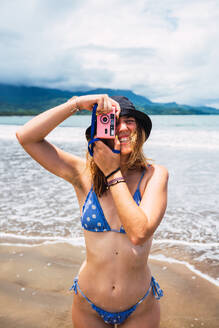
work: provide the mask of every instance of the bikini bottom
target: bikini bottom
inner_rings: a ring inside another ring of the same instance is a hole
[[[136,309],[138,305],[142,303],[145,298],[147,297],[151,290],[152,289],[153,294],[158,301],[163,295],[163,292],[159,285],[153,277],[151,279],[150,285],[146,293],[135,305],[128,309],[124,311],[120,312],[109,312],[104,310],[99,307],[98,307],[89,299],[87,297],[82,291],[79,286],[78,281],[78,277],[76,277],[72,286],[69,290],[74,290],[74,293],[77,294],[79,289],[80,293],[100,316],[104,321],[105,323],[113,325],[117,324],[118,325],[122,324]]]

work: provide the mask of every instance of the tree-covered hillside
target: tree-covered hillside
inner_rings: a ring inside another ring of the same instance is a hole
[[[219,114],[219,110],[209,107],[201,106],[197,107],[185,105],[180,105],[174,102],[165,104],[161,103],[154,103],[147,98],[136,94],[129,90],[105,89],[98,89],[82,92],[72,92],[53,89],[34,87],[4,85],[0,83],[0,115],[35,115],[48,109],[58,105],[66,101],[70,98],[76,95],[95,94],[108,94],[109,96],[122,95],[126,96],[134,103],[137,108],[142,110],[151,115],[166,115],[170,114],[175,115],[186,115],[197,114],[201,115],[206,114]],[[83,111],[79,114],[90,114],[86,111]]]

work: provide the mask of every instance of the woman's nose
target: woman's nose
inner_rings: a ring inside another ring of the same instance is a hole
[[[120,131],[127,130],[127,126],[125,122],[120,122],[117,126],[117,131]]]

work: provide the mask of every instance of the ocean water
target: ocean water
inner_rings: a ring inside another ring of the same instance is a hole
[[[155,162],[167,166],[170,176],[169,181],[168,204],[166,213],[154,236],[151,258],[168,262],[176,262],[187,266],[190,270],[208,280],[219,287],[219,255],[218,251],[219,229],[219,115],[217,116],[152,116],[153,126],[152,134],[144,147],[145,154]],[[41,167],[26,154],[15,138],[15,133],[18,127],[28,121],[30,117],[15,117],[0,117],[0,244],[13,244],[31,247],[44,243],[68,242],[74,245],[84,245],[83,232],[80,223],[80,215],[74,190],[71,185],[48,172]],[[50,134],[47,139],[63,149],[78,156],[85,156],[87,144],[83,132],[90,122],[90,116],[74,116],[67,120]]]

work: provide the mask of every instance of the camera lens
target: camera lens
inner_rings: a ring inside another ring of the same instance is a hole
[[[103,124],[107,124],[109,122],[109,118],[108,115],[104,114],[106,115],[101,115],[101,121]]]

